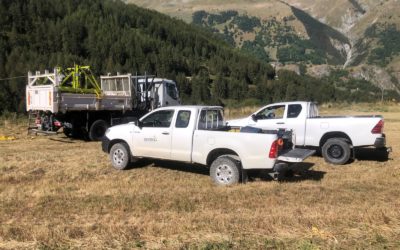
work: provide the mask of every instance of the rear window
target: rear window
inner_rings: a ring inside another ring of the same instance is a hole
[[[302,110],[302,106],[299,104],[291,104],[293,105],[289,105],[288,109],[287,118],[297,118],[301,112]]]
[[[216,129],[224,127],[224,123],[223,119],[222,112],[221,110],[202,110],[200,114],[199,122],[198,125],[198,129],[203,130],[212,129]]]

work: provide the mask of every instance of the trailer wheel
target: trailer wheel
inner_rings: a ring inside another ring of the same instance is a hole
[[[104,135],[108,127],[108,123],[103,120],[95,120],[97,121],[93,122],[90,128],[89,133],[89,139],[92,141],[99,141]]]
[[[128,145],[125,143],[117,143],[111,147],[110,154],[109,154],[113,167],[118,170],[123,170],[127,168],[130,162],[130,154]]]
[[[337,165],[342,165],[348,162],[350,158],[351,154],[350,144],[343,139],[339,138],[331,138],[333,139],[328,139],[325,143],[322,148],[322,155],[324,158],[326,162]]]
[[[221,156],[212,162],[210,169],[210,176],[215,184],[223,186],[232,185],[238,183],[240,178],[240,163],[236,160],[231,157],[227,156]]]

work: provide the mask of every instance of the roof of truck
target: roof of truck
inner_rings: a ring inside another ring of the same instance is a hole
[[[279,105],[294,104],[306,104],[311,102],[305,101],[288,101],[286,102],[281,102],[268,104],[268,106],[271,105]]]
[[[220,106],[216,106],[198,105],[177,105],[175,106],[169,106],[157,108],[157,110],[167,109],[171,109],[171,108],[175,109],[176,108],[183,109],[187,108],[185,109],[222,109],[224,108]]]

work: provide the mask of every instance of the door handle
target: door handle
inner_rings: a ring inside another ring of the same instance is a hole
[[[163,135],[169,135],[169,132],[162,132]]]
[[[283,122],[277,122],[276,124],[282,125],[286,123]]]

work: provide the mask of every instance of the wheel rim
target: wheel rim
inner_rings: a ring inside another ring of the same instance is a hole
[[[335,158],[337,159],[342,157],[344,153],[343,148],[341,146],[337,145],[333,145],[328,148],[328,153],[330,157]]]
[[[218,166],[216,170],[216,175],[217,179],[220,183],[227,184],[231,182],[233,178],[233,171],[232,167],[226,164],[225,164]]]
[[[119,166],[123,163],[125,158],[125,154],[123,150],[119,149],[118,149],[114,151],[113,156],[113,160],[115,164]]]

